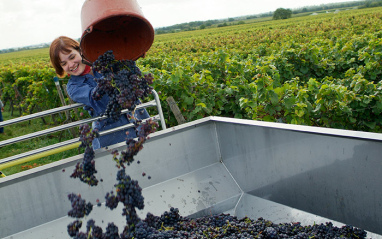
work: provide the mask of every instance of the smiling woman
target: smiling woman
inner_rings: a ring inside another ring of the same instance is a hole
[[[109,103],[110,98],[106,93],[102,98],[95,100],[92,96],[94,91],[98,89],[97,79],[105,77],[97,71],[93,71],[91,67],[83,63],[80,53],[79,42],[68,37],[62,36],[54,40],[50,47],[50,60],[58,76],[63,77],[67,74],[71,76],[67,85],[67,91],[70,98],[77,103],[82,103],[86,105],[83,109],[87,110],[92,117],[97,117],[103,115]],[[132,138],[136,137],[136,133],[133,128],[129,128],[117,132],[102,136],[93,140],[93,149],[96,149],[125,141],[127,137]],[[99,131],[104,131],[131,123],[135,120],[131,118],[131,111],[127,114],[123,114],[117,119],[104,119],[93,122],[92,128]],[[145,109],[133,112],[136,119],[145,119],[150,117],[146,110]]]
[[[80,54],[79,52],[80,48],[78,42],[68,37],[62,36],[57,38],[51,43],[50,48],[50,59],[53,66],[58,76],[63,77],[66,75],[64,74],[78,75],[82,74],[85,69],[85,64],[82,63]]]
[[[70,73],[70,75],[82,75],[87,67],[89,70],[86,74],[90,72],[90,67],[82,63],[82,59],[78,51],[73,49],[72,51],[67,54],[66,54],[62,52],[59,53],[60,62],[61,66],[65,72]]]

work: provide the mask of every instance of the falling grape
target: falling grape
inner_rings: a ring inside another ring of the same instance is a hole
[[[100,78],[96,78],[97,86],[95,90],[93,91],[92,96],[94,100],[100,100],[104,95],[108,95],[109,101],[104,114],[109,118],[116,120],[120,118],[122,109],[127,109],[131,111],[135,110],[137,104],[139,104],[140,100],[146,97],[151,93],[153,88],[149,85],[153,83],[153,77],[151,74],[143,75],[140,70],[136,65],[135,61],[129,60],[116,60],[111,50],[101,55],[93,64],[93,69],[101,73],[102,77]]]

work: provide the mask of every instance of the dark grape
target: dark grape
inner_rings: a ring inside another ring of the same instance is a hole
[[[106,229],[105,238],[110,239],[119,239],[120,237],[118,233],[118,227],[113,223],[109,223]]]
[[[113,158],[116,163],[118,168],[123,167],[124,169],[125,165],[123,164],[130,165],[134,160],[134,156],[136,156],[137,155],[139,151],[143,149],[143,145],[146,141],[148,139],[148,135],[155,132],[159,126],[158,123],[151,119],[147,119],[144,123],[140,120],[136,120],[135,125],[136,123],[137,133],[138,139],[128,138],[126,140],[127,149],[126,150],[119,153],[119,152],[115,150],[112,152]]]
[[[125,172],[125,167],[134,161],[134,156],[143,148],[143,144],[148,138],[149,134],[156,131],[158,124],[151,119],[146,120],[144,123],[134,117],[134,112],[137,104],[151,93],[152,89],[149,85],[153,83],[153,78],[151,74],[142,76],[141,72],[134,61],[124,60],[120,61],[116,61],[111,50],[102,55],[93,63],[93,70],[98,71],[104,76],[96,80],[97,86],[92,93],[93,99],[99,100],[106,95],[110,98],[104,114],[109,119],[118,120],[123,109],[127,109],[133,113],[127,116],[134,122],[138,140],[127,137],[126,143],[127,147],[126,151],[119,152],[115,150],[111,152],[118,168],[123,168],[117,172],[117,179],[118,183],[114,185],[116,193],[112,192],[106,194],[105,199],[106,199],[105,206],[112,210],[116,208],[120,202],[124,207],[122,213],[126,219],[126,225],[123,231],[119,237],[118,233],[118,229],[113,223],[109,224],[104,235],[101,228],[95,225],[94,219],[89,220],[87,226],[87,233],[79,232],[79,227],[74,224],[68,225],[68,233],[78,238],[132,238],[137,226],[141,221],[136,212],[136,209],[144,209],[144,199],[142,195],[142,190],[137,181],[131,179]],[[88,124],[80,126],[80,135],[81,147],[85,148],[84,157],[82,161],[77,164],[71,177],[78,178],[91,186],[96,186],[98,181],[94,174],[97,173],[94,160],[95,154],[92,146],[92,142],[94,138],[99,136],[97,131],[92,131]],[[89,214],[93,206],[89,202],[87,205],[80,195],[70,194],[69,197],[72,203],[72,209],[67,213],[71,216],[79,218]],[[140,235],[144,235],[143,229],[140,228]],[[98,199],[96,205],[101,206]],[[174,221],[169,219],[169,223]]]
[[[170,210],[171,211],[165,211],[161,216],[160,221],[164,222],[163,223],[162,225],[165,227],[170,227],[177,223],[180,220],[179,209],[171,207]]]
[[[80,228],[81,228],[82,224],[82,222],[78,220],[77,220],[73,222],[68,225],[67,228],[69,236],[74,237],[78,233]]]
[[[116,208],[118,206],[118,202],[119,202],[117,198],[113,193],[112,191],[111,193],[107,193],[105,197],[106,201],[105,205],[107,205],[105,206],[112,210]]]
[[[89,215],[93,208],[93,206],[89,201],[87,204],[85,200],[81,198],[81,195],[77,195],[73,193],[72,193],[68,195],[68,199],[70,200],[72,208],[68,213],[69,216],[71,217],[78,218],[82,218],[86,215]]]
[[[77,235],[72,238],[76,239],[88,239],[88,234],[86,233],[80,232],[76,234]]]
[[[98,137],[98,132],[92,130],[88,124],[80,125],[80,139],[81,143],[80,147],[84,147],[85,149],[84,156],[82,162],[77,163],[74,171],[70,177],[75,178],[79,178],[82,182],[86,183],[91,186],[96,186],[98,183],[98,181],[94,174],[97,173],[95,167],[95,163],[94,159],[95,155],[94,151],[92,147],[92,142],[94,138]]]
[[[181,239],[192,238],[219,238],[234,239],[241,238],[245,239],[252,238],[261,238],[265,239],[276,238],[290,238],[297,239],[320,238],[366,238],[366,233],[364,230],[347,225],[342,227],[334,227],[332,223],[308,225],[304,226],[299,223],[284,223],[276,224],[262,218],[255,220],[245,217],[240,219],[234,216],[227,214],[212,215],[193,219],[180,216],[177,209],[171,207],[170,211],[165,212],[160,216],[155,216],[148,212],[146,218],[138,223],[132,236],[136,239],[141,239],[145,238],[149,239],[160,238],[177,238]]]
[[[109,118],[117,120],[121,117],[121,110],[126,109],[130,111],[134,111],[140,99],[147,97],[151,93],[153,88],[149,85],[153,83],[153,76],[150,74],[144,76],[136,65],[135,61],[129,60],[116,60],[111,49],[99,57],[93,64],[93,70],[100,72],[104,76],[101,78],[96,78],[97,86],[95,90],[93,91],[92,96],[94,100],[100,100],[105,94],[110,98],[104,114]]]

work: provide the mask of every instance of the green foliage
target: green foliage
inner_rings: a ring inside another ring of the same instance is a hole
[[[291,18],[292,14],[292,10],[290,9],[278,8],[273,14],[273,18],[274,20],[285,19]]]
[[[283,21],[270,21],[162,35],[157,35],[154,43],[145,58],[139,59],[137,63],[144,73],[152,73],[155,77],[154,88],[159,91],[167,126],[173,126],[178,123],[166,102],[168,96],[173,96],[187,122],[209,116],[220,116],[325,127],[377,132],[381,132],[382,108],[381,98],[382,58],[382,32],[380,28],[382,21],[382,8],[365,9],[287,19]],[[59,106],[59,101],[53,81],[54,71],[50,68],[47,56],[34,66],[31,62],[10,62],[1,61],[0,84],[6,99],[13,99],[15,107],[22,106],[25,114],[36,105],[42,110]],[[19,92],[15,92],[15,85]]]
[[[148,53],[146,58],[138,60],[144,70],[155,75],[155,90],[163,92],[160,96],[163,103],[169,95],[174,97],[184,116],[189,121],[212,115],[325,127],[377,132],[381,132],[380,107],[382,67],[381,62],[381,39],[382,33],[379,26],[382,22],[381,8],[372,10],[355,10],[331,14],[303,17],[284,21],[250,24],[190,33],[180,33],[156,38],[154,45]],[[163,105],[168,126],[177,124],[167,105]]]
[[[48,63],[41,61],[20,64],[12,63],[5,66],[0,66],[0,86],[2,90],[2,96],[3,101],[11,105],[11,110],[17,109],[25,114],[29,114],[61,106],[60,100],[53,79],[55,73]]]

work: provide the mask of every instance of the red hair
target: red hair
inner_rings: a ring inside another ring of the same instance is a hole
[[[75,40],[65,36],[60,36],[53,41],[50,46],[50,50],[49,55],[50,53],[50,59],[51,63],[54,68],[56,73],[59,77],[63,77],[65,76],[65,72],[62,67],[60,63],[59,53],[61,52],[67,54],[69,54],[73,49],[79,51],[80,51],[80,46],[79,42]]]

